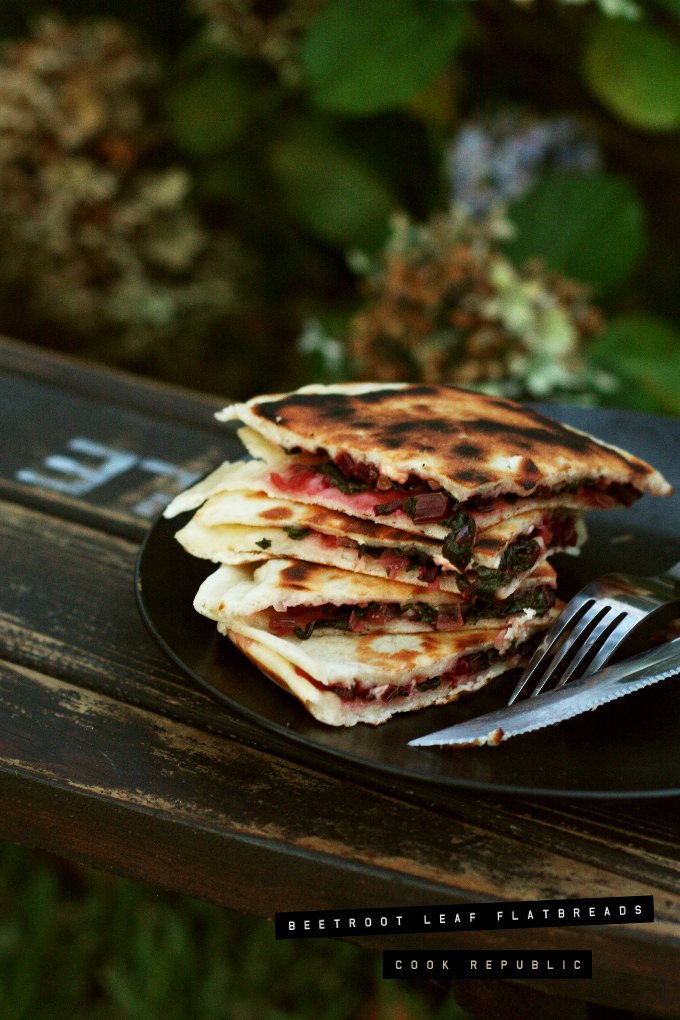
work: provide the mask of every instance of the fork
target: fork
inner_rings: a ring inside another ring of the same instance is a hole
[[[663,574],[646,579],[617,573],[606,575],[588,584],[571,599],[549,632],[545,643],[535,653],[508,701],[511,706],[520,695],[534,697],[541,693],[551,679],[556,679],[553,690],[562,687],[578,675],[590,675],[600,670],[641,622],[669,603],[680,600],[680,561]]]

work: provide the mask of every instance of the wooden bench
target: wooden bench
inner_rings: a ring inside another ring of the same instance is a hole
[[[680,816],[677,800],[576,802],[482,795],[348,770],[330,757],[322,770],[306,758],[304,749],[250,724],[215,702],[168,661],[148,636],[135,606],[133,575],[138,546],[167,499],[225,457],[225,434],[212,415],[226,400],[193,394],[57,356],[4,339],[0,344],[0,578],[0,837],[269,918],[275,911],[653,893],[657,920],[649,925],[463,933],[453,936],[367,937],[360,944],[377,948],[592,948],[592,981],[534,983],[546,993],[662,1017],[680,1017]]]

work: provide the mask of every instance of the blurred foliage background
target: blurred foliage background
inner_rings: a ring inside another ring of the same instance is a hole
[[[474,1020],[446,990],[428,981],[382,981],[382,955],[336,940],[276,941],[273,923],[100,873],[48,856],[0,843],[0,1016],[5,1020]]]
[[[680,414],[680,0],[138,0],[1,0],[0,16],[0,331],[88,358],[233,397],[340,379],[448,381],[520,398],[556,399]],[[4,847],[0,861],[0,1013],[3,1018],[290,1018],[464,1018],[454,999],[379,980],[374,956],[337,943],[274,943],[271,926]]]
[[[677,0],[322,0],[76,0],[3,0],[0,11],[0,331],[197,388],[241,397],[318,380],[376,378],[450,381],[510,396],[610,404],[680,413],[680,5]]]

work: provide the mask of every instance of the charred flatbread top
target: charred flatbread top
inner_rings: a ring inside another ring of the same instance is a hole
[[[256,397],[244,404],[233,405],[217,415],[221,420],[240,419],[271,441],[289,450],[299,448],[313,452],[324,451],[334,460],[346,453],[357,463],[371,465],[388,478],[403,485],[412,474],[436,483],[461,502],[475,495],[490,497],[506,491],[525,496],[541,486],[554,487],[580,479],[605,479],[663,496],[673,491],[659,472],[633,455],[511,401],[448,386],[393,384],[349,383],[329,386],[311,385],[289,394]]]

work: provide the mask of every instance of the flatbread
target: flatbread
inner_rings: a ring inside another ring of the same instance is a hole
[[[634,455],[546,417],[513,401],[441,385],[347,383],[307,386],[293,393],[255,397],[246,403],[232,405],[216,415],[221,420],[239,419],[274,445],[289,450],[297,447],[314,454],[323,449],[333,460],[345,452],[357,463],[375,466],[381,474],[403,485],[411,474],[435,482],[461,503],[473,496],[492,497],[507,491],[524,497],[538,486],[555,487],[578,479],[607,480],[621,484],[632,483],[638,490],[664,496],[673,490],[660,473]]]
[[[322,508],[365,522],[364,536],[371,526],[387,538],[387,528],[393,528],[441,540],[445,539],[450,529],[440,523],[416,523],[400,508],[388,514],[378,510],[400,495],[398,491],[378,492],[372,491],[350,494],[344,493],[320,474],[310,476],[311,485],[298,487],[292,492],[280,488],[279,480],[286,481],[295,477],[296,467],[318,465],[324,458],[298,453],[289,455],[249,428],[245,427],[237,432],[247,450],[254,459],[226,462],[194,486],[178,495],[165,510],[164,515],[170,518],[182,512],[195,509],[211,499],[214,508],[220,507],[213,497],[226,493],[238,493],[271,498],[280,506],[293,502]],[[595,508],[608,509],[617,504],[615,499],[603,492],[594,493],[581,491],[540,498],[490,501],[484,508],[471,507],[468,511],[479,533],[515,517],[531,512],[537,515],[557,507],[578,512]],[[271,506],[263,504],[262,511],[277,513]],[[275,516],[268,516],[267,521],[277,520]],[[212,520],[218,523],[216,512]],[[233,520],[228,523],[247,523]]]
[[[443,553],[441,541],[347,515],[310,504],[298,503],[283,499],[272,499],[260,493],[240,492],[221,492],[210,498],[195,514],[193,527],[210,528],[228,524],[282,528],[293,536],[309,529],[322,535],[332,536],[344,543],[357,543],[374,549],[383,548],[423,554],[448,572],[459,570]],[[545,540],[540,533],[532,534],[554,511],[533,507],[529,511],[501,522],[477,535],[466,569],[485,568],[498,570],[506,549],[520,537],[531,534],[540,547],[541,555],[546,551]],[[577,547],[585,539],[585,533],[582,528],[578,533]],[[562,546],[556,545],[550,548],[551,555]],[[178,540],[182,543],[184,532],[178,532]]]
[[[176,536],[183,548],[192,555],[222,564],[237,565],[269,559],[298,559],[407,583],[420,585],[427,590],[429,582],[419,579],[417,565],[412,565],[406,557],[386,549],[380,558],[374,558],[362,549],[328,544],[326,537],[312,530],[301,539],[292,539],[284,529],[273,527],[261,528],[244,525],[218,525],[205,528],[195,516]],[[531,569],[506,576],[508,580],[498,587],[496,598],[507,598],[528,580],[554,550],[542,548],[536,562]],[[467,588],[466,576],[457,573],[450,564],[451,571],[439,574],[436,582],[441,590],[461,594]]]
[[[218,627],[275,682],[298,698],[319,721],[332,725],[354,726],[359,721],[379,725],[396,712],[409,711],[454,700],[463,692],[476,690],[495,676],[526,661],[533,647],[531,620],[525,624],[523,638],[518,646],[495,648],[497,630],[449,634],[386,634],[313,636],[306,641],[278,637],[238,620],[218,623]],[[485,653],[494,656],[493,660],[456,677],[459,660]]]
[[[222,491],[209,498],[197,512],[196,517],[205,526],[230,523],[285,527],[289,526],[309,527],[327,534],[353,539],[359,542],[388,547],[417,543],[424,550],[435,552],[441,549],[441,543],[448,533],[447,529],[436,529],[442,534],[434,536],[395,527],[360,517],[346,514],[339,510],[313,503],[296,501],[284,498],[279,495],[270,496],[261,491]]]
[[[457,620],[459,629],[512,627],[513,623],[543,616],[553,604],[544,605],[540,592],[530,597],[530,590],[506,605],[494,601],[490,610],[488,600],[468,602],[460,596],[441,591],[430,591],[421,587],[296,560],[271,560],[264,563],[221,567],[202,582],[193,604],[199,613],[218,622],[238,617],[266,629],[271,629],[268,623],[291,610],[312,610],[311,616],[316,618],[320,607],[345,607],[345,621],[352,606],[360,611],[373,604],[417,608],[417,613],[404,613],[372,624],[370,615],[354,626],[363,630],[382,630],[388,633],[418,633],[437,630],[437,615],[441,612],[444,619]],[[329,629],[328,617],[322,614],[314,623],[314,633]],[[553,571],[547,566],[544,587],[551,587]],[[305,626],[304,614],[296,617]],[[471,612],[475,618],[462,623]],[[422,605],[429,607],[427,613],[422,612]]]
[[[306,387],[294,393],[259,397],[217,413],[218,420],[240,420],[239,435],[250,458],[226,464],[170,503],[165,516],[201,508],[176,536],[188,552],[224,565],[202,584],[195,605],[275,682],[295,695],[318,720],[334,725],[378,724],[393,714],[451,700],[528,659],[561,606],[545,611],[544,593],[518,604],[499,620],[494,612],[512,595],[556,580],[545,558],[575,540],[571,518],[579,523],[578,546],[586,536],[578,516],[583,510],[633,502],[644,491],[663,496],[673,491],[658,471],[631,454],[509,401],[445,386],[367,383]],[[493,607],[494,615],[471,617],[461,627],[454,609],[463,602]],[[425,604],[406,612],[397,607]]]

